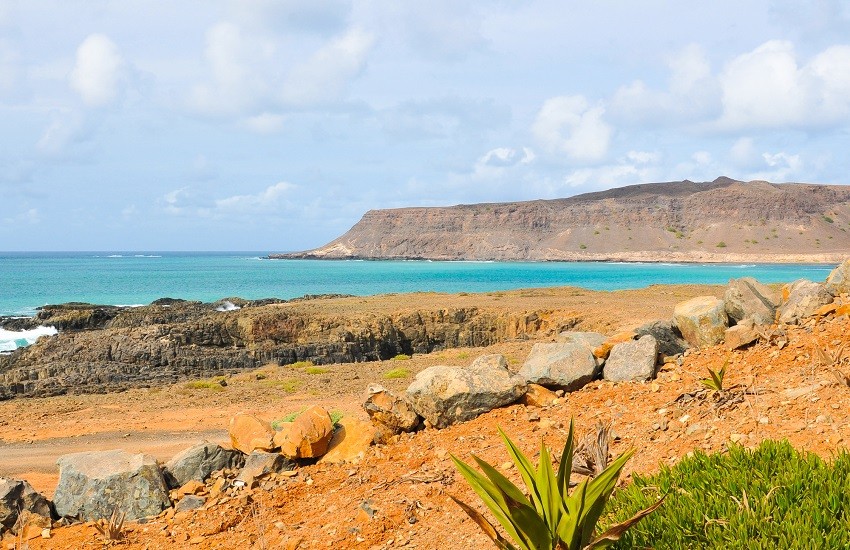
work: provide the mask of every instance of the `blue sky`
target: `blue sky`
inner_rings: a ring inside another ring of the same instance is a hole
[[[367,209],[563,197],[632,183],[689,179],[702,182],[723,175],[749,180],[850,183],[850,3],[841,1],[569,2],[561,0],[473,2],[376,0],[88,1],[0,0],[0,250],[295,250],[315,247],[346,231]]]

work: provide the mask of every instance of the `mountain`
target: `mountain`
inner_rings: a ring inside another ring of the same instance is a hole
[[[368,211],[348,232],[320,248],[302,252],[269,255],[273,258],[559,261],[822,262],[840,262],[850,254],[850,186],[791,183],[776,184],[763,181],[744,182],[721,176],[712,182],[697,183],[690,181],[640,184],[561,199],[432,207],[416,207]]]

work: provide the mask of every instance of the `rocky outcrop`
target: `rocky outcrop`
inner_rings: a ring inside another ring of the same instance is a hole
[[[560,342],[535,344],[518,374],[527,382],[547,386],[553,386],[573,391],[582,387],[593,379],[599,374],[601,362],[593,355],[593,351],[606,341],[606,337],[596,333],[563,333],[559,338]]]
[[[351,416],[344,416],[337,423],[326,453],[319,459],[319,463],[328,463],[333,464],[345,462],[355,462],[363,459],[367,451],[375,439],[376,435],[376,428],[372,423],[359,420]]]
[[[255,450],[270,451],[276,447],[273,441],[275,434],[274,430],[269,422],[252,414],[246,413],[238,413],[231,418],[229,426],[229,435],[232,447],[240,451],[245,454],[249,454]]]
[[[399,354],[425,353],[448,348],[485,346],[511,339],[529,337],[576,323],[576,313],[545,311],[506,311],[495,308],[462,307],[345,315],[325,314],[307,305],[320,297],[309,300],[291,300],[287,304],[243,301],[240,310],[217,311],[213,304],[173,301],[136,308],[112,308],[107,321],[71,323],[59,334],[7,355],[0,354],[0,400],[16,397],[39,397],[70,393],[101,393],[134,387],[169,384],[184,379],[216,376],[276,363],[282,365],[304,360],[319,364],[384,360]],[[57,306],[44,321],[74,314],[88,319],[97,318],[100,307],[78,304],[67,311]]]
[[[691,345],[685,340],[672,320],[657,320],[643,325],[635,330],[638,337],[645,335],[652,335],[658,343],[659,347],[659,354],[663,357],[672,357],[684,353]]]
[[[631,261],[778,261],[819,262],[843,260],[850,245],[850,234],[840,230],[847,225],[850,187],[838,185],[774,184],[763,181],[742,182],[723,177],[711,182],[696,183],[689,181],[635,185],[563,199],[369,211],[344,235],[319,248],[296,254],[273,254],[271,258],[346,258],[468,260],[608,260]],[[778,238],[764,238],[765,232]]]
[[[784,289],[783,292],[787,292],[787,298],[778,309],[778,321],[787,324],[796,324],[801,320],[815,314],[819,308],[832,302],[834,298],[825,285],[806,280],[799,280]]]
[[[652,335],[644,335],[636,341],[630,341],[619,343],[613,346],[603,368],[603,376],[605,380],[617,382],[628,381],[646,381],[655,378],[658,353],[658,343]]]
[[[512,403],[521,397],[526,390],[526,382],[508,370],[506,359],[500,355],[487,355],[478,358],[467,368],[443,366],[430,367],[420,372],[408,388],[406,393],[416,412],[432,426],[438,428],[444,428],[455,423],[470,420],[487,411]]]
[[[110,451],[77,453],[61,456],[57,462],[59,466],[59,482],[54,495],[54,505],[58,516],[76,517],[85,520],[109,518],[115,508],[125,513],[128,520],[157,515],[171,505],[165,481],[159,466],[153,457],[141,454],[132,454],[119,450]]]
[[[253,451],[245,458],[245,463],[237,477],[236,481],[244,485],[250,486],[255,479],[273,473],[292,470],[296,469],[296,463],[279,453],[273,453],[262,451]]]
[[[777,308],[782,300],[780,292],[760,283],[756,279],[749,277],[743,278],[730,280],[729,285],[724,295],[725,310],[729,318],[735,322],[739,322],[746,318],[752,319],[756,325],[769,325],[774,322]]]
[[[715,345],[723,340],[725,330],[728,326],[728,319],[726,314],[724,301],[712,296],[696,297],[676,305],[674,309],[674,322],[684,338],[692,346],[700,348]]]
[[[163,470],[164,476],[170,488],[177,488],[192,480],[203,482],[214,472],[225,468],[232,469],[241,467],[244,462],[243,454],[237,451],[226,449],[217,444],[209,442],[202,442],[179,453],[166,463]]]
[[[724,343],[730,350],[738,349],[748,345],[756,341],[760,336],[753,320],[749,318],[745,318],[734,326],[725,330]]]
[[[843,262],[832,271],[827,278],[825,284],[826,289],[833,295],[836,296],[843,294],[850,294],[850,259]]]
[[[274,435],[274,445],[280,448],[280,453],[291,459],[312,458],[318,458],[326,453],[334,430],[332,421],[328,412],[320,406],[314,405],[305,410],[283,428]]]
[[[17,524],[20,514],[24,512],[41,516],[49,521],[52,516],[51,504],[41,494],[35,491],[27,481],[4,478],[0,478],[0,537],[5,530],[17,535]]]

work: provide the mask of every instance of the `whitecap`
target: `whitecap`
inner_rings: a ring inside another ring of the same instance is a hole
[[[220,312],[231,311],[235,311],[241,309],[241,307],[236,305],[229,301],[224,301],[221,305],[216,308],[216,311],[222,311]]]
[[[9,352],[21,347],[25,347],[34,343],[42,336],[50,336],[58,333],[57,329],[51,326],[40,326],[30,330],[18,331],[11,331],[0,328],[0,352]]]

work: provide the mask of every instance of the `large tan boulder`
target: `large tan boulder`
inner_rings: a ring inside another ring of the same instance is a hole
[[[684,338],[690,345],[700,348],[714,345],[723,341],[725,331],[728,326],[728,321],[724,301],[712,296],[699,296],[678,304],[674,307],[674,322]]]
[[[421,417],[413,410],[413,406],[408,400],[397,395],[378,384],[370,384],[367,389],[367,396],[363,406],[371,421],[377,429],[375,441],[379,443],[385,443],[392,437],[400,433],[415,431],[421,423]]]
[[[769,325],[774,322],[777,308],[781,300],[781,292],[769,287],[750,277],[730,280],[724,295],[725,310],[729,318],[737,322],[747,318],[752,319],[756,325]]]
[[[520,400],[521,403],[529,407],[544,407],[553,404],[558,398],[557,394],[542,386],[535,384],[528,384],[527,392],[524,394]]]
[[[558,342],[535,344],[518,374],[529,383],[562,388],[568,391],[573,391],[579,389],[599,375],[601,360],[594,356],[593,351],[603,345],[607,338],[602,334],[578,332],[570,333],[565,332],[558,336]]]
[[[326,453],[333,433],[333,423],[328,412],[322,407],[315,405],[308,408],[294,419],[292,423],[286,426],[274,436],[274,445],[280,447],[280,453],[287,457],[294,459],[303,458],[318,458]]]
[[[755,342],[760,336],[753,320],[748,318],[743,320],[736,325],[725,330],[724,344],[731,350],[741,348]]]
[[[275,446],[273,442],[274,431],[269,422],[254,415],[249,413],[238,413],[230,419],[229,432],[232,447],[248,455],[255,450],[271,451]]]
[[[834,269],[827,278],[825,284],[826,289],[832,294],[836,296],[843,294],[850,294],[850,259],[848,259]]]
[[[651,335],[644,335],[639,340],[622,342],[613,347],[605,364],[603,370],[604,379],[617,382],[628,381],[646,381],[655,378],[658,352],[658,341]]]
[[[799,280],[784,287],[782,292],[788,297],[778,309],[778,322],[788,324],[796,324],[804,319],[815,315],[819,308],[832,302],[834,297],[824,284],[814,282],[806,280]]]
[[[336,428],[329,444],[327,453],[318,462],[331,463],[354,462],[362,460],[375,439],[377,428],[370,422],[360,420],[351,416],[344,416],[337,424]]]

